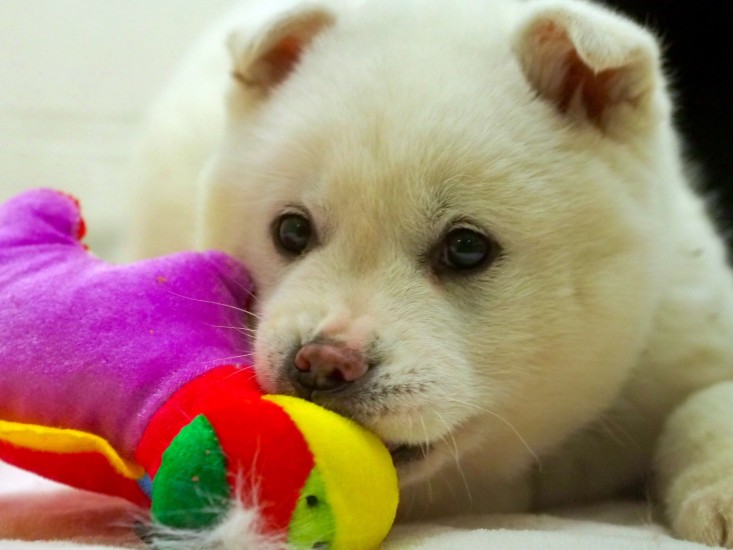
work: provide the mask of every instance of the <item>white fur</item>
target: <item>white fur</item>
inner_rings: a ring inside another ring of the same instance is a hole
[[[144,193],[153,195],[148,235],[166,235],[172,221],[195,225],[198,246],[223,249],[243,260],[252,270],[259,296],[255,365],[259,379],[269,391],[290,391],[279,370],[291,346],[322,334],[363,350],[377,344],[381,359],[363,392],[349,400],[327,399],[323,403],[358,419],[390,443],[433,444],[425,460],[401,469],[403,517],[486,510],[521,510],[608,496],[659,470],[659,494],[680,537],[733,546],[733,385],[733,289],[723,247],[684,175],[655,38],[626,19],[589,3],[565,0],[519,2],[472,0],[265,1],[248,3],[217,27],[159,105],[146,144]],[[454,218],[466,218],[498,240],[504,250],[496,265],[471,278],[435,276],[421,258]],[[309,211],[321,243],[298,260],[285,260],[272,246],[271,223],[284,209],[296,205]],[[305,47],[300,61],[283,75],[272,45],[290,36]],[[194,231],[175,230],[170,239],[146,240],[148,254],[191,247]],[[226,28],[234,31],[228,41],[234,61],[226,70]],[[173,200],[177,196],[175,220],[160,214]]]
[[[288,550],[288,546],[282,537],[264,534],[265,528],[261,523],[262,517],[259,509],[255,507],[246,508],[238,501],[233,501],[230,511],[217,526],[210,530],[192,530],[168,529],[155,525],[147,536],[149,541],[156,550]]]

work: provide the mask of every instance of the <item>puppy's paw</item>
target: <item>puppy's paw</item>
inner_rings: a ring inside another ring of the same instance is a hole
[[[670,525],[677,536],[710,545],[733,548],[733,380],[715,384],[692,395],[671,414],[659,439],[655,466],[660,498],[665,505]]]
[[[703,543],[712,546],[721,546],[727,548],[733,548],[733,477],[725,480],[699,489],[690,493],[688,497],[684,499],[670,519],[672,528],[676,535],[685,539]]]

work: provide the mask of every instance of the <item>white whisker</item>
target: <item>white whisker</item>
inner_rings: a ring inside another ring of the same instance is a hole
[[[197,302],[210,304],[235,310],[241,313],[248,314],[246,315],[252,314],[250,311],[230,304],[222,303],[217,302],[183,295],[175,292],[168,289],[163,289],[167,292],[175,296],[185,299]]]
[[[541,461],[538,455],[530,446],[525,439],[512,423],[499,414],[485,407],[483,407],[456,399],[450,398],[448,400],[467,406],[472,407],[482,412],[487,413],[503,423],[511,430],[533,458],[538,467],[541,469]]]
[[[245,326],[239,326],[241,327],[236,326],[226,325],[216,325],[208,324],[207,326],[214,328],[228,329],[237,331],[248,336],[253,336],[257,333],[255,330]]]
[[[460,461],[460,456],[457,443],[452,430],[448,423],[445,420],[443,416],[436,412],[436,417],[446,426],[446,434],[441,437],[441,438],[452,451],[454,458],[457,470],[461,478],[465,488],[469,503],[473,504],[473,497],[464,471]],[[447,437],[451,438],[449,443]]]
[[[244,354],[231,356],[227,357],[224,357],[210,360],[205,362],[205,364],[209,364],[220,363],[236,359],[250,359],[255,354],[252,352]]]
[[[425,417],[420,416],[420,419],[423,430],[424,436],[424,443],[420,443],[423,453],[424,457],[426,454],[426,446],[430,444],[431,439],[428,435],[428,433],[424,418]],[[427,479],[428,485],[428,501],[433,502],[434,498],[433,493],[431,479],[429,478]]]

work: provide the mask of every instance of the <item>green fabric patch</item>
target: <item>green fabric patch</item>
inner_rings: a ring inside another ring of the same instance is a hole
[[[333,511],[328,501],[326,488],[319,470],[316,465],[311,472],[302,489],[290,522],[288,533],[288,542],[297,548],[320,548],[325,549],[330,548],[336,532],[336,522]]]
[[[204,415],[199,415],[180,431],[163,454],[161,465],[153,481],[152,502],[151,512],[157,522],[175,528],[199,529],[213,525],[225,515],[230,499],[231,491],[227,481],[226,460],[213,427]]]

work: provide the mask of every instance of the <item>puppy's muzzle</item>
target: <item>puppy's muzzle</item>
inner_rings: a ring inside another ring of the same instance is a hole
[[[358,351],[340,344],[311,342],[302,346],[295,355],[292,365],[288,368],[288,374],[295,390],[300,397],[311,399],[314,392],[337,392],[345,389],[354,382],[362,378],[369,371],[369,366],[362,354]]]

